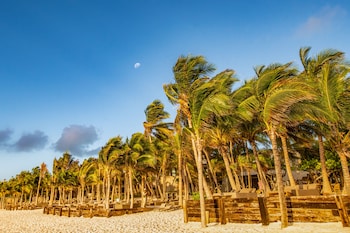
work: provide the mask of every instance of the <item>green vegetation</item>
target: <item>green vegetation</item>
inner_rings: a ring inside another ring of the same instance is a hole
[[[141,197],[141,204],[145,206],[147,196],[165,201],[169,199],[167,193],[177,191],[180,206],[186,200],[192,198],[200,201],[203,228],[205,225],[205,198],[210,199],[216,193],[239,191],[244,188],[260,188],[265,194],[272,190],[278,191],[281,202],[282,227],[288,226],[287,212],[284,193],[284,187],[287,183],[293,186],[303,183],[318,183],[322,185],[322,191],[324,195],[333,193],[332,185],[336,183],[340,184],[343,194],[350,194],[349,154],[350,142],[350,80],[348,76],[350,68],[341,51],[325,50],[313,57],[309,57],[310,48],[303,48],[299,51],[303,70],[299,70],[291,63],[281,64],[277,63],[254,68],[257,75],[236,89],[232,89],[237,80],[233,70],[228,69],[211,76],[215,69],[203,56],[180,56],[173,68],[174,82],[162,86],[171,104],[178,107],[174,122],[166,122],[170,117],[161,101],[155,100],[145,109],[144,133],[137,132],[127,139],[119,137],[111,138],[101,150],[96,158],[90,158],[80,163],[67,152],[54,161],[51,174],[44,164],[29,171],[24,171],[9,180],[0,183],[1,206],[5,207],[6,202],[16,203],[33,202],[37,204],[70,203],[74,202],[83,203],[89,201],[103,202],[106,210],[115,199],[129,203],[132,209],[135,197]],[[309,175],[299,180],[292,175],[294,171],[308,171]]]

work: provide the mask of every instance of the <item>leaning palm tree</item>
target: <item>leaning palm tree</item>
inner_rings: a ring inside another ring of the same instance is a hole
[[[274,64],[267,67],[264,66],[258,67],[255,70],[257,77],[256,82],[255,93],[245,101],[245,109],[250,109],[250,112],[256,112],[257,108],[261,113],[261,118],[265,125],[269,137],[271,141],[275,167],[280,206],[281,214],[281,228],[287,227],[288,223],[288,217],[282,175],[282,169],[280,155],[277,146],[277,140],[276,136],[279,128],[289,124],[289,115],[298,105],[304,101],[309,101],[314,99],[314,95],[311,88],[307,84],[307,83],[297,79],[296,74],[296,70],[291,66],[291,62],[284,65]]]
[[[341,65],[344,59],[344,53],[331,49],[322,51],[314,57],[310,57],[309,54],[311,47],[300,48],[299,52],[300,60],[304,68],[304,70],[300,75],[309,81],[313,83],[315,88],[319,94],[318,97],[318,101],[305,109],[315,109],[311,113],[311,118],[314,122],[312,126],[313,129],[317,134],[319,145],[319,151],[321,167],[322,177],[322,190],[323,194],[332,194],[332,189],[328,177],[326,165],[326,160],[323,142],[323,139],[326,134],[324,128],[327,127],[318,120],[323,119],[325,114],[329,116],[333,110],[329,108],[328,104],[333,97],[323,93],[335,93],[333,92],[327,92],[326,89],[327,88],[322,81],[322,67],[328,64],[335,66]]]
[[[235,170],[231,168],[235,166],[235,162],[229,158],[230,143],[231,143],[233,138],[238,138],[238,133],[235,129],[232,124],[232,118],[222,118],[218,117],[211,119],[210,125],[207,129],[205,135],[206,142],[208,146],[214,148],[218,150],[223,160],[225,166],[226,173],[231,187],[232,188],[228,190],[240,191],[241,188],[238,177]]]
[[[39,192],[42,179],[43,179],[48,171],[47,167],[45,163],[42,163],[40,167],[40,171],[38,184],[36,196],[35,203],[35,205],[38,205]]]
[[[164,130],[168,130],[171,125],[170,123],[165,123],[163,122],[164,120],[169,118],[170,114],[164,110],[164,106],[162,102],[159,100],[155,100],[149,105],[148,105],[145,111],[146,121],[143,123],[145,132],[144,131],[145,136],[149,139],[150,143],[152,142],[152,135],[155,136],[161,137]]]
[[[108,210],[109,208],[110,199],[111,179],[111,173],[115,166],[118,160],[124,152],[123,147],[124,145],[120,136],[116,136],[118,137],[111,138],[104,147],[103,146],[99,153],[98,161],[102,168],[103,174],[106,180],[106,184],[104,188],[105,198],[105,209]]]
[[[178,106],[177,119],[184,119],[183,124],[188,126],[188,128],[192,129],[192,117],[189,105],[189,100],[194,90],[195,90],[208,80],[207,79],[206,76],[215,70],[213,65],[207,62],[203,56],[180,56],[177,61],[173,68],[174,79],[174,83],[167,84],[163,86],[164,91],[169,100],[171,104]],[[203,213],[202,220],[202,226],[205,226],[205,216]],[[201,209],[204,209],[204,196],[202,195],[203,200],[201,202]],[[201,187],[202,189],[202,182]]]
[[[341,161],[343,176],[343,193],[348,195],[350,192],[350,177],[348,164],[347,160],[350,156],[348,149],[350,146],[350,133],[349,129],[350,115],[350,107],[349,109],[350,101],[350,79],[346,76],[350,71],[349,67],[335,67],[330,64],[328,64],[323,67],[322,72],[321,90],[323,96],[327,94],[329,96],[320,101],[328,101],[327,103],[323,102],[324,110],[326,117],[318,120],[323,124],[326,125],[327,133],[325,136],[332,147],[337,153]]]
[[[189,101],[189,106],[192,122],[192,127],[188,127],[187,130],[190,134],[195,159],[197,167],[198,179],[198,186],[200,195],[201,219],[202,227],[206,226],[205,214],[204,183],[205,178],[203,175],[203,158],[202,154],[204,145],[203,144],[204,135],[207,127],[210,127],[210,124],[207,124],[208,120],[213,117],[228,114],[231,108],[229,95],[233,84],[236,80],[233,76],[234,72],[231,70],[227,70],[220,73],[194,90]],[[207,191],[207,198],[212,198],[208,195]],[[209,195],[211,195],[210,191]]]

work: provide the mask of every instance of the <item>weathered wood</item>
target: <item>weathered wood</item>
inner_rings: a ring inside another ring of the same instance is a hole
[[[185,200],[184,203],[183,207],[184,219],[184,223],[188,223],[188,200]]]
[[[264,197],[258,197],[258,200],[260,213],[262,225],[269,225],[270,222],[269,217],[268,210],[266,204],[266,198]]]
[[[225,199],[221,198],[219,199],[218,200],[219,214],[220,224],[224,224],[223,225],[227,223],[225,213]]]
[[[279,205],[279,201],[277,196],[270,196],[266,198],[264,203],[261,201],[265,199],[251,198],[235,198],[223,196],[224,197],[216,197],[216,199],[206,201],[206,210],[209,211],[209,221],[223,223],[229,222],[240,223],[257,223],[268,224],[271,222],[276,222],[281,220],[281,215]],[[333,196],[318,196],[292,196],[287,198],[288,214],[288,218],[290,222],[339,222],[340,218],[337,205]],[[185,211],[184,209],[186,221],[200,221],[200,210],[198,201],[189,201]],[[342,196],[344,213],[349,215],[350,205],[350,196]]]

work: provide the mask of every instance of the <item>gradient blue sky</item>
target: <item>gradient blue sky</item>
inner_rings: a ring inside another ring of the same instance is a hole
[[[342,50],[349,59],[350,47],[350,3],[346,1],[328,0],[279,1],[275,0],[255,1],[209,0],[131,0],[100,1],[76,0],[42,1],[13,0],[0,2],[0,180],[8,179],[23,170],[29,170],[45,161],[51,170],[53,159],[61,156],[64,151],[70,151],[73,156],[82,159],[89,156],[97,156],[98,150],[112,137],[119,135],[126,139],[136,132],[143,132],[144,110],[154,99],[162,100],[168,112],[174,114],[175,108],[169,104],[163,92],[162,85],[173,81],[172,67],[180,55],[203,55],[221,71],[227,68],[234,69],[240,81],[253,77],[253,66],[278,62],[283,63],[292,61],[300,68],[298,53],[300,47],[312,46],[311,55],[328,48]],[[133,68],[136,62],[141,64],[137,69]]]

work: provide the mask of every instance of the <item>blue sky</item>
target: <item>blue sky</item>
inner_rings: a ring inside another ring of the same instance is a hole
[[[238,78],[242,81],[254,77],[253,67],[278,62],[283,63],[292,61],[300,68],[298,53],[300,47],[312,46],[311,55],[328,48],[342,50],[349,59],[350,47],[350,3],[346,1],[303,0],[287,1],[268,0],[264,1],[200,0],[143,0],[95,1],[83,0],[39,1],[0,1],[0,180],[8,179],[23,170],[30,170],[44,162],[51,168],[53,159],[68,151],[75,157],[81,159],[90,156],[97,156],[98,149],[114,136],[130,137],[134,132],[143,132],[144,110],[154,99],[160,99],[166,106],[167,111],[174,115],[176,109],[169,104],[163,92],[162,85],[173,81],[172,67],[180,55],[202,55],[217,67],[217,73],[227,68],[234,69]],[[136,69],[134,63],[141,63]]]

